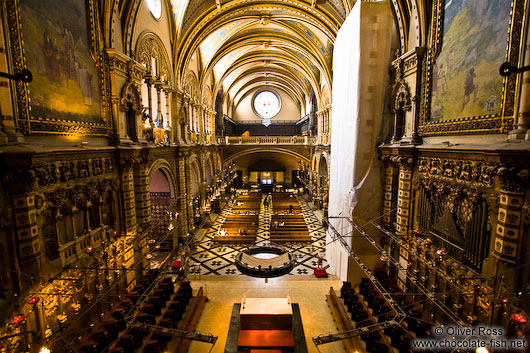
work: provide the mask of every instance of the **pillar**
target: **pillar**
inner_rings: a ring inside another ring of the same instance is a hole
[[[120,175],[121,183],[121,188],[123,204],[123,212],[124,222],[123,226],[126,236],[133,236],[137,234],[135,194],[134,182],[133,167],[133,159],[126,159],[122,160],[121,177]]]
[[[147,84],[148,102],[148,114],[151,125],[153,126],[154,121],[153,117],[152,100],[152,94],[151,87],[152,87],[150,78],[146,76],[145,80],[146,86]]]
[[[188,221],[189,217],[188,212],[188,204],[189,204],[187,191],[186,172],[186,165],[187,153],[181,151],[178,155],[178,168],[177,173],[179,192],[180,197],[179,202],[180,229],[181,235],[186,235],[190,230],[188,227]]]
[[[196,142],[203,143],[204,141],[205,130],[204,121],[204,109],[202,105],[196,105],[196,109],[198,117],[199,130],[198,137],[198,141]]]
[[[395,217],[395,211],[398,182],[397,183],[399,170],[393,162],[387,161],[385,168],[384,186],[383,207],[383,216],[382,221],[383,225],[388,227],[392,227]]]
[[[151,218],[150,205],[149,182],[149,169],[144,161],[143,163],[138,163],[134,171],[134,179],[135,201],[137,222],[141,229],[147,229],[150,225]]]
[[[517,253],[519,240],[522,210],[524,196],[523,192],[509,191],[505,189],[500,189],[499,203],[497,215],[497,220],[494,255],[508,263],[516,263]]]
[[[147,241],[148,235],[148,230],[150,226],[151,217],[149,186],[149,169],[147,166],[147,158],[135,164],[134,175],[134,188],[135,196],[136,218],[138,230],[135,240],[135,262],[137,264],[137,279],[143,275],[143,270],[148,266],[148,261],[145,256],[149,249]]]
[[[530,139],[530,71],[527,71],[522,74],[522,82],[519,106],[517,119],[514,125],[514,129],[510,133],[511,138],[521,139],[523,138]],[[530,43],[528,42],[530,38],[527,33],[527,41],[524,54],[524,62],[523,66],[527,66],[530,65]],[[530,32],[530,26],[528,26],[527,32]]]
[[[406,235],[410,229],[411,221],[411,197],[412,175],[412,158],[404,157],[399,157],[399,171],[398,194],[397,205],[396,228],[396,233],[400,235]]]
[[[40,265],[39,261],[42,256],[40,247],[39,234],[39,230],[35,206],[35,193],[32,191],[25,191],[13,196],[15,220],[15,226],[18,248],[18,252],[20,256],[20,264],[25,267],[25,272],[40,276]]]

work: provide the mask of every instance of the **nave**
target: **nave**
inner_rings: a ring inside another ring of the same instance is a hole
[[[296,260],[296,265],[288,275],[311,275],[318,264],[318,257],[322,258],[322,267],[329,268],[324,258],[325,246],[325,228],[322,223],[322,211],[313,210],[307,201],[307,195],[296,196],[291,193],[287,194],[290,201],[286,208],[281,206],[281,202],[275,206],[275,197],[267,207],[262,203],[265,197],[259,193],[260,203],[251,210],[237,211],[236,209],[249,204],[245,203],[238,207],[235,202],[241,201],[244,196],[229,200],[219,215],[212,215],[213,220],[211,226],[204,230],[199,231],[200,236],[197,246],[190,259],[190,274],[241,275],[234,264],[234,260],[239,251],[246,246],[252,245],[256,246],[269,245],[274,242],[269,234],[276,228],[271,228],[274,224],[274,219],[288,216],[289,204],[298,204],[296,213],[298,217],[302,217],[309,237],[306,241],[300,243],[293,238],[291,242],[282,242],[281,245],[292,254]],[[242,238],[244,244],[240,244],[241,238],[234,240],[226,240],[221,244],[214,241],[219,229],[230,229],[228,239],[232,233],[236,233],[241,226],[233,228],[227,228],[225,222],[228,217],[246,217],[250,213],[259,215],[259,222],[256,231],[256,240],[249,244],[245,238],[250,238],[252,233]]]

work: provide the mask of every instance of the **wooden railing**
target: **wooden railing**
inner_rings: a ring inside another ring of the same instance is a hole
[[[227,136],[223,137],[218,137],[218,144],[231,145],[253,145],[257,144],[264,145],[276,144],[285,145],[308,145],[315,144],[317,138],[310,136],[254,136],[242,137]]]

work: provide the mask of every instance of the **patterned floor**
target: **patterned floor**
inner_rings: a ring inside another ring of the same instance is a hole
[[[191,266],[190,274],[212,275],[241,275],[234,263],[234,258],[244,246],[233,246],[229,245],[213,246],[212,241],[214,235],[220,227],[227,215],[231,213],[231,203],[226,206],[207,231],[192,255],[191,260],[191,264],[201,264],[196,266]],[[324,258],[325,246],[325,230],[309,206],[303,199],[298,198],[312,239],[312,244],[286,244],[284,247],[292,253],[297,261],[296,265],[289,275],[309,275],[313,273],[313,269],[317,266],[317,255],[320,254]],[[268,245],[270,242],[270,232],[271,212],[270,207],[264,208],[262,204],[259,216],[259,222],[256,245]],[[324,259],[322,265],[326,268],[329,267]]]

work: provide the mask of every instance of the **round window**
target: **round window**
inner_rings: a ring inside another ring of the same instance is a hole
[[[255,111],[258,115],[264,119],[270,119],[277,115],[281,108],[281,103],[280,99],[278,95],[270,91],[261,91],[254,97],[253,106]]]
[[[160,18],[162,14],[162,5],[161,0],[146,0],[148,7],[151,13],[155,18],[156,19],[160,19]]]

